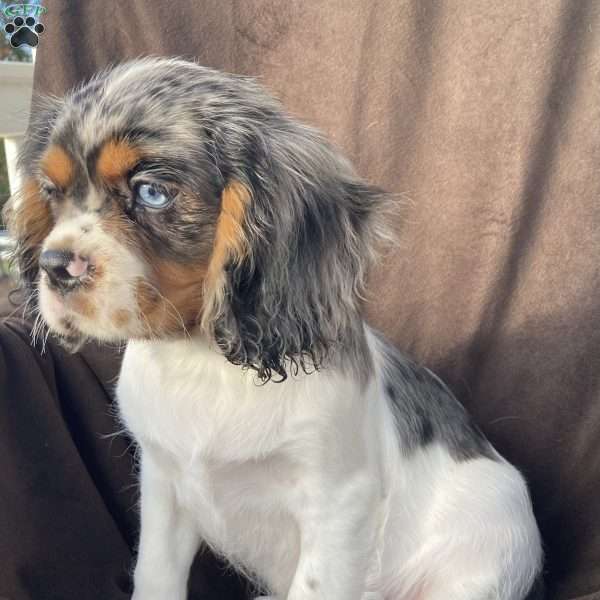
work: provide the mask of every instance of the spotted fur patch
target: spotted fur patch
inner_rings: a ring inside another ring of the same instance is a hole
[[[97,314],[97,308],[93,301],[88,297],[80,294],[72,298],[71,307],[74,311],[80,315],[89,319],[94,319]]]
[[[125,309],[118,309],[113,312],[111,316],[111,320],[114,326],[119,329],[124,327],[129,324],[131,318],[131,314],[129,310]]]

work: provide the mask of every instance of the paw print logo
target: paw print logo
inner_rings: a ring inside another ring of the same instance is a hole
[[[27,45],[35,48],[38,44],[39,36],[44,30],[44,25],[36,21],[35,17],[30,16],[25,19],[19,16],[12,21],[6,24],[4,28],[5,32],[10,35],[10,43],[15,49],[22,45]]]

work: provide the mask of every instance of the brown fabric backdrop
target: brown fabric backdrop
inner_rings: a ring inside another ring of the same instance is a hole
[[[378,0],[285,0],[217,0],[165,2],[142,0],[47,1],[46,29],[37,52],[36,89],[57,95],[107,64],[146,54],[181,55],[223,70],[260,76],[294,114],[323,129],[353,160],[362,176],[398,194],[406,208],[396,224],[401,242],[371,277],[372,300],[367,307],[371,321],[409,353],[441,373],[500,450],[523,470],[530,482],[547,552],[547,576],[551,598],[600,597],[600,180],[596,167],[600,159],[600,4],[592,0]]]

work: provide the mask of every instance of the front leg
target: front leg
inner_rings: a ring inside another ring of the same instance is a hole
[[[189,570],[199,545],[199,537],[195,523],[188,511],[177,504],[173,485],[149,450],[141,448],[141,531],[138,556],[134,577],[134,592],[132,600],[186,600]]]
[[[310,478],[299,495],[296,516],[299,525],[301,550],[300,557],[287,600],[359,600],[370,597],[365,590],[367,577],[374,565],[376,540],[379,527],[381,503],[376,482],[369,472],[361,470],[336,482],[324,477]]]

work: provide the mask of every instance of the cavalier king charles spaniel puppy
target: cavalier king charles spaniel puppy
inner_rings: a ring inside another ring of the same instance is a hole
[[[520,473],[496,452],[445,385],[434,374],[404,357],[361,319],[361,285],[381,233],[389,197],[357,176],[348,162],[313,129],[294,120],[253,79],[225,74],[178,59],[146,58],[108,69],[61,99],[51,98],[35,104],[20,163],[25,185],[11,201],[6,216],[15,241],[20,274],[40,322],[74,350],[87,339],[127,343],[117,390],[120,417],[140,448],[141,532],[134,581],[134,600],[185,600],[189,567],[201,544],[205,544],[255,581],[264,598],[287,600],[517,600],[525,598],[541,568],[541,543],[526,484]]]

